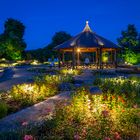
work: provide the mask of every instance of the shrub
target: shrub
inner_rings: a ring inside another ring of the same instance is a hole
[[[9,94],[11,97],[10,101],[16,102],[18,103],[20,107],[25,107],[34,104],[47,98],[48,97],[52,96],[58,93],[59,87],[60,84],[64,82],[68,82],[72,81],[72,78],[69,74],[69,76],[51,75],[40,75],[42,76],[38,76],[35,78],[35,82],[31,84],[22,84],[13,86],[11,90],[10,89]]]
[[[138,52],[138,54],[129,49],[125,49],[125,54],[122,55],[124,56],[122,56],[126,63],[131,64],[135,64],[139,63],[140,54]]]
[[[24,84],[13,86],[13,87],[10,92],[11,97],[12,95],[12,100],[17,101],[15,102],[19,102],[20,105],[25,106],[31,105],[38,102],[39,101],[43,100],[47,97],[54,95],[57,93],[58,89],[57,85],[54,84],[56,83],[48,84],[50,83],[46,84],[42,84],[44,83],[37,85],[39,84],[33,83],[35,84]]]
[[[109,93],[107,92],[113,93],[119,95],[125,94],[127,97],[132,98],[136,96],[136,97],[140,96],[140,80],[137,78],[138,79],[134,78],[136,79],[119,77],[117,78],[108,78],[102,79],[98,78],[93,82],[98,86],[99,86],[104,93]]]
[[[61,75],[43,75],[35,77],[35,82],[38,84],[43,84],[41,83],[49,84],[47,83],[51,84],[52,83],[59,84],[63,82],[69,82],[73,81],[73,80],[72,76],[68,75],[63,76]]]
[[[69,75],[80,75],[82,72],[82,70],[78,69],[61,69],[60,72],[60,74]]]

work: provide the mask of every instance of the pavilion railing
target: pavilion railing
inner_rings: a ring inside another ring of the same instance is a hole
[[[100,67],[99,63],[89,63],[87,66],[84,62],[80,62],[80,64],[77,64],[76,62],[75,67],[88,68],[94,68],[99,69]],[[107,68],[115,68],[115,63],[102,63],[101,66],[102,69]],[[72,62],[64,62],[60,64],[60,67],[72,68],[73,67]]]

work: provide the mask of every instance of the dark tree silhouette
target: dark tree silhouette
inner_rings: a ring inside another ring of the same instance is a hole
[[[122,31],[121,36],[121,37],[117,39],[118,42],[120,46],[124,47],[125,48],[134,49],[137,45],[138,47],[138,32],[135,26],[136,25],[131,24],[133,25],[129,24],[126,31]]]
[[[61,32],[56,32],[52,38],[52,39],[51,43],[47,45],[47,46],[41,49],[31,50],[33,51],[27,51],[27,56],[30,56],[30,58],[39,60],[40,61],[45,61],[49,59],[47,58],[57,57],[57,53],[58,52],[54,51],[54,47],[55,47],[60,44],[70,39],[72,36],[64,31],[59,31]]]
[[[25,27],[20,21],[10,18],[5,22],[4,27],[4,33],[0,35],[0,50],[3,50],[0,57],[5,57],[6,59],[13,60],[17,60],[22,58],[22,53],[26,47],[26,43],[24,42],[23,37],[25,29]]]

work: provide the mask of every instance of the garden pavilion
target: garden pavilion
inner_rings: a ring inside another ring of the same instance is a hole
[[[89,26],[88,21],[86,21],[86,25],[82,32],[79,34],[73,37],[69,40],[55,47],[55,50],[58,51],[59,57],[59,67],[61,67],[68,63],[65,61],[66,53],[70,53],[72,57],[71,58],[72,60],[70,64],[69,65],[73,67],[71,68],[75,68],[84,64],[80,61],[83,54],[86,53],[86,54],[91,53],[95,55],[92,55],[92,60],[91,57],[90,65],[92,65],[96,66],[97,69],[102,69],[108,67],[106,68],[113,67],[117,67],[117,53],[121,48],[121,47],[106,39],[105,38],[98,35],[94,32],[93,32]],[[107,52],[107,56],[106,54]]]

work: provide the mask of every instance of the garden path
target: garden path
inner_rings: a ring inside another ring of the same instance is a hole
[[[32,72],[27,71],[27,68],[29,67],[24,67],[22,68],[10,68],[6,70],[6,71],[0,79],[0,88],[1,92],[3,90],[9,90],[13,85],[20,84],[27,82],[31,82],[33,78],[33,76],[37,75],[36,74]]]
[[[30,122],[32,125],[32,123],[36,123],[43,122],[41,121],[45,118],[43,117],[53,112],[55,108],[56,103],[58,103],[60,101],[64,101],[70,98],[70,91],[65,91],[58,95],[51,97],[48,99],[44,101],[27,108],[20,111],[16,113],[10,115],[0,120],[0,131],[1,133],[6,131],[18,130],[20,128],[24,127],[23,125]]]
[[[75,76],[75,80],[79,80],[84,82],[84,85],[88,85],[89,86],[93,85],[94,78],[95,78],[92,73],[92,70],[90,69],[84,69],[82,74],[81,75]]]

